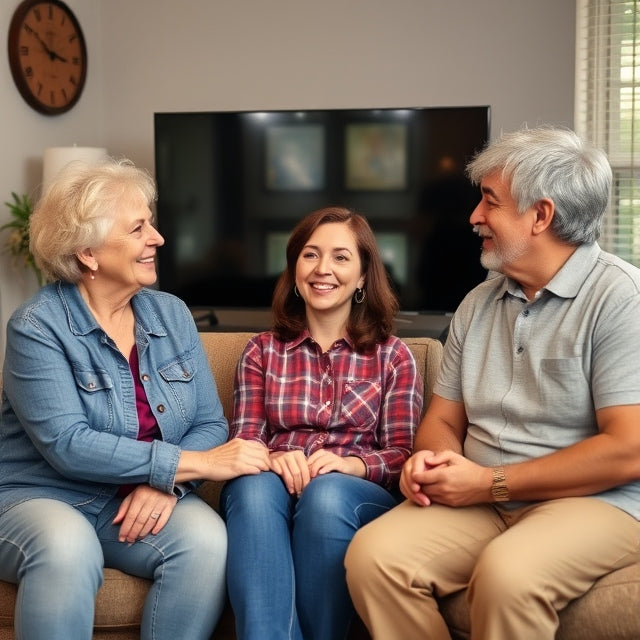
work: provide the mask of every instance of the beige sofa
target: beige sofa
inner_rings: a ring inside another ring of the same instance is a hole
[[[558,640],[639,640],[640,633],[640,564],[615,572],[599,580],[587,594],[569,605],[560,615],[560,630],[557,636]],[[97,595],[94,638],[104,640],[134,640],[139,637],[139,624],[143,602],[150,582],[106,568],[104,584]],[[251,333],[202,333],[201,335],[217,384],[226,415],[230,415],[232,407],[232,391],[235,366],[242,350]],[[442,353],[442,346],[437,340],[428,338],[405,338],[406,342],[412,350],[423,378],[426,401],[430,398],[432,387]],[[468,638],[469,620],[463,592],[442,600],[441,608],[455,638]],[[13,616],[16,592],[14,585],[0,581],[0,640],[13,640]],[[235,639],[232,611],[227,607],[213,637],[216,640],[231,640]],[[199,491],[203,498],[216,508],[220,484],[206,482]],[[359,621],[351,632],[351,640],[363,639],[368,637]]]

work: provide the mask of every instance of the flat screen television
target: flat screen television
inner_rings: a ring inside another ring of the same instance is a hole
[[[156,181],[158,186],[157,221],[166,243],[159,253],[159,287],[181,297],[190,307],[227,308],[269,308],[274,285],[285,264],[285,246],[292,228],[304,215],[327,205],[342,205],[355,209],[370,221],[403,311],[452,312],[468,290],[485,278],[486,273],[479,263],[480,244],[467,219],[481,196],[463,174],[466,163],[489,139],[490,108],[486,106],[384,109],[329,109],[297,111],[156,113],[154,119]]]

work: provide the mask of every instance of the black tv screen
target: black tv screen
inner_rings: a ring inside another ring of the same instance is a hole
[[[158,187],[157,219],[166,243],[159,253],[159,287],[180,296],[190,307],[231,308],[269,308],[275,282],[285,265],[285,246],[292,228],[305,215],[328,204],[354,208],[370,221],[403,311],[453,312],[465,293],[487,276],[479,261],[480,245],[467,220],[479,200],[479,190],[471,185],[463,173],[467,161],[489,140],[489,106],[479,107],[235,112],[156,113],[154,117],[156,179]]]

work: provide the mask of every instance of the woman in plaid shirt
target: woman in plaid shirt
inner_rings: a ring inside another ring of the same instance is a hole
[[[411,352],[402,341],[390,334],[398,305],[368,223],[362,216],[344,208],[326,208],[310,214],[296,226],[286,247],[287,267],[277,283],[273,300],[274,330],[255,336],[245,348],[236,376],[234,416],[230,426],[230,437],[262,443],[268,449],[271,470],[236,478],[225,485],[221,499],[229,535],[228,584],[239,640],[300,639],[335,640],[346,637],[353,611],[345,581],[343,555],[357,529],[396,505],[399,474],[412,449],[414,432],[422,411],[422,387]]]

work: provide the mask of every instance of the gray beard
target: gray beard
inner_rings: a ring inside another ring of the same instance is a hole
[[[495,248],[492,251],[482,250],[480,260],[482,266],[489,271],[494,271],[504,273],[504,269],[506,265],[512,264],[524,255],[526,251],[526,242],[523,238],[523,240],[505,249],[499,250]]]

